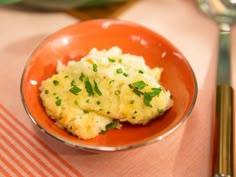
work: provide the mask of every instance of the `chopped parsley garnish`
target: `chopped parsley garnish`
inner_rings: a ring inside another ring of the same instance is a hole
[[[150,95],[150,91],[149,93],[144,93],[144,104],[149,107],[153,107],[152,106],[150,103],[153,97],[151,93]]]
[[[114,63],[116,60],[113,58],[108,58],[108,61]]]
[[[158,113],[161,114],[165,113],[164,112],[164,110],[162,109],[158,109]]]
[[[116,90],[115,92],[115,96],[116,94],[117,96],[120,95],[120,90]]]
[[[96,72],[97,72],[97,68],[98,68],[97,64],[93,64],[93,71]]]
[[[49,90],[46,90],[44,91],[46,95],[47,94],[49,93]]]
[[[156,96],[160,96],[159,95],[162,90],[162,88],[152,88],[152,92],[145,92],[144,95],[144,104],[149,107],[153,107],[152,106],[150,103],[152,99]]]
[[[126,73],[124,73],[122,74],[126,77],[128,77],[128,74]]]
[[[87,110],[83,110],[84,113],[89,113],[89,111]]]
[[[71,86],[75,85],[75,81],[74,78],[71,82]]]
[[[134,104],[135,100],[130,100],[130,104]]]
[[[105,130],[103,130],[99,133],[102,134],[103,134],[107,132],[108,130],[116,128],[118,126],[118,122],[114,121],[115,122],[112,122],[106,125]]]
[[[143,92],[142,92],[135,87],[131,84],[129,84],[129,86],[133,91],[136,95],[140,96],[143,95]]]
[[[112,80],[108,83],[110,84],[116,80]]]
[[[89,103],[90,100],[88,99],[87,98],[86,103]]]
[[[135,119],[136,117],[135,113],[136,115],[137,113],[137,111],[134,111],[134,116],[133,114],[132,119]]]
[[[80,81],[83,81],[84,77],[85,77],[83,73],[82,72],[79,78]]]
[[[144,88],[144,87],[148,85],[143,81],[141,80],[142,81],[138,81],[134,83],[133,84],[134,87],[140,90]]]
[[[121,63],[124,61],[121,59],[119,59],[118,62]]]
[[[62,99],[61,101],[61,99],[57,99],[55,103],[57,106],[61,106]]]
[[[138,81],[136,82],[132,83],[134,84],[129,84],[129,86],[132,90],[133,88],[133,91],[136,95],[140,96],[144,94],[142,91],[139,91],[142,89],[146,86],[148,85],[143,81]]]
[[[94,94],[93,88],[89,80],[89,78],[85,78],[85,87],[88,94],[88,96],[93,96]]]
[[[133,91],[136,95],[140,96],[143,95],[143,92],[139,91],[138,89],[134,88]]]
[[[100,103],[102,102],[98,100],[96,103],[98,105],[102,104]]]
[[[74,104],[78,106],[79,104],[78,100],[76,100],[75,99]]]
[[[118,68],[117,70],[116,68],[116,73],[118,74],[122,74],[123,72],[122,68]]]
[[[55,86],[59,84],[59,81],[55,80],[53,80],[53,83]]]
[[[137,71],[141,74],[143,74],[145,72],[142,70]]]
[[[161,86],[160,88],[152,88],[153,92],[157,95],[159,95],[162,90]]]
[[[94,90],[100,97],[102,94],[102,93],[99,89],[97,82],[94,80]]]
[[[81,91],[82,91],[80,88],[75,85],[73,85],[70,89],[69,91],[75,95],[76,95]]]
[[[144,97],[144,104],[149,107],[153,107],[152,106],[150,103],[152,99],[156,96],[160,96],[159,95],[162,90],[162,88],[154,88],[150,89],[153,91],[149,92],[143,92],[139,90],[141,90],[148,85],[143,81],[138,81],[132,84],[129,84],[129,86],[133,91],[136,95],[140,96],[143,95]]]

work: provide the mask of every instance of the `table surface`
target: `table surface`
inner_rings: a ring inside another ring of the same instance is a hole
[[[11,5],[0,5],[0,78],[1,82],[0,91],[0,163],[0,176],[54,176],[115,177],[184,177],[211,177],[212,159],[212,122],[213,116],[215,83],[218,43],[218,29],[215,23],[199,13],[195,3],[191,0],[131,0],[124,3],[112,4],[101,7],[81,8],[56,11],[41,10],[19,4]],[[20,81],[24,66],[37,45],[49,35],[63,27],[84,20],[94,19],[95,18],[113,18],[132,21],[143,25],[166,37],[170,41],[185,55],[195,72],[199,88],[197,102],[187,121],[173,133],[161,141],[147,146],[131,150],[111,153],[90,153],[62,144],[39,130],[28,117],[23,107],[20,94]],[[232,66],[233,86],[235,89],[236,83],[236,28],[233,26],[232,43]]]

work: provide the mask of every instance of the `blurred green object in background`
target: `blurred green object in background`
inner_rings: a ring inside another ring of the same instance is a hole
[[[40,8],[47,9],[66,9],[79,7],[90,6],[95,6],[104,5],[110,3],[119,2],[123,2],[126,0],[0,0],[0,4],[8,4],[12,3],[21,2],[28,5]]]
[[[97,6],[106,4],[110,3],[119,2],[123,2],[127,0],[87,0],[87,2],[83,5],[86,6]]]
[[[0,0],[0,4],[2,4],[13,3],[23,1],[21,0]]]

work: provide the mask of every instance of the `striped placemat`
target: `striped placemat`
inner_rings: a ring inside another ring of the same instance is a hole
[[[0,176],[3,177],[25,177],[29,176],[50,177],[50,176],[55,177],[71,177],[75,176],[77,177],[82,176],[78,170],[74,168],[65,160],[57,153],[37,136],[33,131],[26,126],[20,121],[20,117],[13,115],[7,108],[0,104],[0,162]]]

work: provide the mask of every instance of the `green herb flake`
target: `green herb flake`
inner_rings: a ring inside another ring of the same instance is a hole
[[[106,125],[105,130],[103,130],[99,133],[102,134],[103,134],[110,130],[115,128],[119,125],[117,121],[113,121],[115,122],[112,122]]]
[[[97,68],[98,68],[97,64],[93,64],[93,71],[96,72],[97,72]]]
[[[114,63],[116,60],[113,58],[108,58],[108,61]]]
[[[102,92],[100,90],[96,81],[94,79],[94,91],[100,96],[102,96]]]
[[[49,94],[49,90],[45,90],[44,92],[45,94]]]
[[[162,90],[162,88],[152,88],[152,92],[145,92],[144,95],[144,104],[149,107],[153,107],[152,106],[150,103],[152,99],[156,96],[160,96],[159,95]]]
[[[131,84],[127,85],[132,89],[135,94],[139,96],[143,95],[143,92],[140,91]]]
[[[88,99],[87,98],[86,103],[89,103],[90,100]]]
[[[121,59],[119,59],[118,62],[121,63],[124,61]]]
[[[96,103],[98,105],[102,104],[100,103],[102,102],[98,100]]]
[[[145,72],[142,70],[137,71],[141,74],[143,74]]]
[[[89,113],[89,111],[87,110],[83,110],[84,113]]]
[[[116,80],[112,80],[108,83],[110,84],[114,82]]]
[[[134,87],[141,90],[142,89],[146,86],[148,85],[143,81],[141,80],[142,81],[138,81],[134,83],[133,84]]]
[[[83,73],[82,72],[79,78],[80,81],[83,81],[84,77],[85,77]]]
[[[57,99],[55,103],[57,106],[61,106],[62,99],[61,101],[61,99]]]
[[[83,90],[81,89],[75,85],[73,85],[70,89],[69,91],[75,95],[76,95]]]
[[[128,77],[128,74],[127,73],[123,73],[123,76]]]
[[[75,99],[74,104],[78,106],[79,104],[78,100],[76,100]]]
[[[127,85],[132,89],[133,89],[133,85],[131,84]]]
[[[74,86],[75,85],[75,81],[74,78],[71,82],[71,86]]]
[[[69,76],[67,75],[65,76],[63,77],[65,78],[69,78]]]
[[[117,70],[116,68],[116,73],[118,74],[122,74],[123,72],[122,68],[118,68]]]
[[[137,95],[140,96],[144,94],[144,93],[137,89],[138,88],[133,88],[133,92]]]
[[[85,87],[88,94],[88,96],[93,96],[94,94],[93,88],[89,80],[89,78],[85,78],[85,82],[83,83],[85,83]]]
[[[120,95],[120,90],[116,90],[115,93],[116,96]]]
[[[158,109],[158,113],[161,114],[165,113],[164,112],[164,109]]]
[[[150,103],[153,97],[150,92],[146,92],[148,93],[144,93],[144,104],[149,107],[153,107],[152,106]]]
[[[53,83],[55,86],[59,84],[59,81],[55,80],[53,80]]]
[[[130,100],[130,104],[134,104],[135,100]]]
[[[152,88],[152,89],[155,94],[155,96],[159,96],[159,95],[162,90],[162,88]]]

